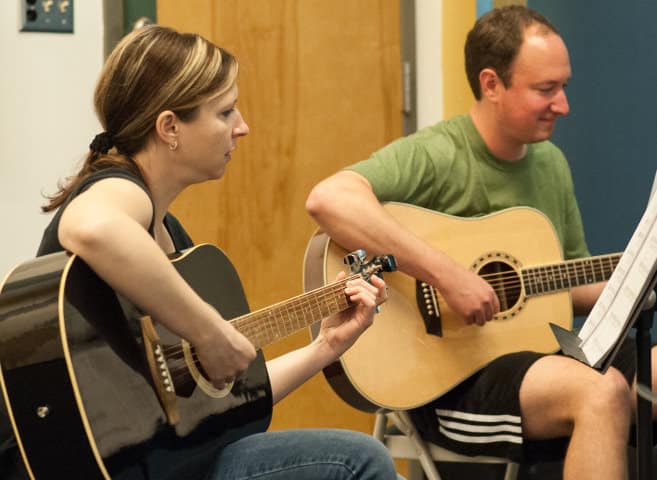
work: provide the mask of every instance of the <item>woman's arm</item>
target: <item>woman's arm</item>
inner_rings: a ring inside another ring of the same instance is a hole
[[[361,279],[347,282],[345,292],[356,305],[338,314],[328,317],[322,321],[319,333],[313,342],[306,346],[278,357],[267,362],[274,403],[279,401],[301,385],[325,367],[339,358],[373,322],[374,308],[386,299],[385,282],[378,277],[372,276],[370,284]]]
[[[68,250],[79,255],[102,278],[113,288],[170,330],[193,344],[209,377],[220,388],[226,378],[234,377],[246,369],[255,356],[255,349],[247,339],[221,318],[217,311],[198,296],[178,273],[163,251],[147,231],[153,213],[150,198],[139,186],[126,179],[110,178],[99,181],[69,203],[62,215],[58,231],[60,243]]]

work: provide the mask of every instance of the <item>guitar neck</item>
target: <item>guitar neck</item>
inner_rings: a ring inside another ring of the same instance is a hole
[[[258,310],[231,320],[231,324],[241,333],[246,336],[257,349],[283,338],[316,322],[327,316],[340,312],[349,308],[352,304],[344,292],[347,281],[361,277],[361,274],[348,276],[344,279],[300,295],[266,308]]]
[[[535,296],[579,286],[608,280],[613,272],[621,257],[621,253],[612,254],[572,260],[554,264],[522,268],[522,279],[525,290],[527,296]]]

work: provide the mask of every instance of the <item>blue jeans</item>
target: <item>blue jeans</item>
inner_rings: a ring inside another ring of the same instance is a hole
[[[368,435],[348,430],[330,429],[299,429],[253,434],[228,445],[218,452],[206,449],[181,452],[166,450],[156,450],[151,452],[145,462],[131,472],[124,472],[120,479],[145,478],[156,480],[338,480],[404,480],[396,473],[394,464],[386,448],[379,441]]]

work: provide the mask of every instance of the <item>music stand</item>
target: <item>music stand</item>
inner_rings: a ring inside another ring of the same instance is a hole
[[[637,474],[638,480],[652,480],[652,458],[653,439],[652,432],[652,402],[639,394],[637,388],[636,436],[636,454]],[[636,331],[637,363],[636,377],[637,385],[652,385],[651,358],[651,329],[655,311],[655,299],[654,290],[652,290],[653,295],[649,295],[644,309],[635,321],[634,327]]]
[[[636,353],[637,361],[636,378],[639,385],[652,385],[651,360],[651,329],[654,315],[656,310],[655,293],[655,287],[657,283],[656,273],[646,285],[627,324],[627,326],[617,340],[614,347],[601,364],[595,368],[604,373],[611,364],[631,328],[635,328],[636,332],[635,340],[637,349]],[[636,437],[636,454],[637,480],[652,480],[652,402],[640,395],[637,388]],[[581,339],[572,332],[554,324],[550,324],[554,334],[564,354],[579,360],[590,366],[583,351],[580,347]]]

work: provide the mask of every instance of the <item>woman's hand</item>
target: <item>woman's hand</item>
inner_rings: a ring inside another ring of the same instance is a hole
[[[256,350],[249,340],[232,326],[229,322],[219,318],[215,331],[204,336],[204,340],[196,342],[194,346],[199,360],[205,373],[215,388],[221,390],[247,369],[250,364],[256,357]]]
[[[332,357],[336,359],[352,346],[360,335],[373,323],[375,310],[379,305],[387,300],[387,294],[385,282],[378,276],[372,275],[369,283],[361,278],[347,282],[345,292],[349,299],[354,305],[350,308],[339,313],[326,318],[321,323],[320,330],[315,342],[322,343],[331,351]],[[342,271],[337,277],[338,281],[346,276]]]

